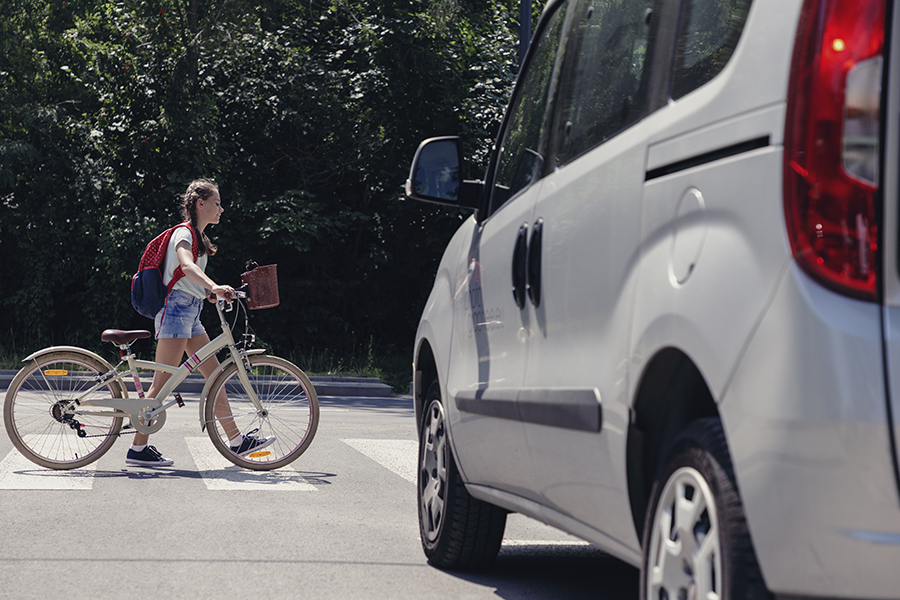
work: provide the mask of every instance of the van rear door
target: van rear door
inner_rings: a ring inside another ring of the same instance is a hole
[[[886,29],[894,34],[886,35],[886,45],[883,64],[884,71],[881,100],[885,104],[880,111],[883,136],[882,161],[882,195],[884,206],[883,219],[884,305],[884,319],[888,400],[888,420],[891,428],[895,473],[900,492],[900,38],[896,35],[900,30],[900,10],[888,8]]]

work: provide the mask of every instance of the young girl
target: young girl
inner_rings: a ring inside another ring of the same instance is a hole
[[[183,197],[182,216],[192,227],[179,227],[173,232],[166,253],[163,282],[167,284],[172,278],[176,268],[180,265],[185,275],[175,285],[168,296],[166,305],[155,318],[157,343],[156,362],[174,366],[180,364],[184,354],[192,355],[210,341],[199,319],[204,297],[214,301],[218,297],[231,298],[235,292],[231,286],[215,284],[204,272],[209,256],[215,254],[217,247],[211,243],[205,232],[207,225],[218,224],[223,211],[217,186],[209,180],[199,179],[189,185]],[[263,439],[241,435],[234,423],[227,402],[220,398],[217,402],[216,414],[228,433],[232,451],[243,456],[268,446],[275,441],[274,437]],[[164,457],[152,446],[148,445],[149,435],[137,432],[126,458],[126,464],[140,466],[171,466],[175,461]],[[171,375],[157,370],[146,396],[154,399]],[[219,365],[214,355],[198,367],[207,380]],[[199,250],[197,262],[193,260],[192,247],[194,234],[199,237]]]

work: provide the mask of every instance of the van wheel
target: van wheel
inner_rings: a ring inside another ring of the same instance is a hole
[[[427,395],[419,443],[418,501],[420,533],[424,551],[432,565],[447,569],[471,569],[485,567],[493,561],[499,551],[505,527],[507,512],[493,505],[472,498],[467,491],[457,469],[447,434],[447,425],[438,382],[434,381]]]
[[[716,418],[705,418],[693,422],[676,438],[667,454],[664,469],[654,483],[644,527],[643,546],[645,553],[641,577],[641,600],[675,600],[680,598],[767,599],[771,597],[765,588],[749,535],[721,423]]]

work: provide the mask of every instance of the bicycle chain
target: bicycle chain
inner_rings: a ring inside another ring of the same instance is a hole
[[[119,437],[127,435],[133,431],[136,433],[138,431],[130,424],[129,424],[122,427],[115,435]],[[110,434],[94,434],[93,435],[87,434],[83,436],[79,436],[79,439],[93,438],[98,437],[109,437]]]

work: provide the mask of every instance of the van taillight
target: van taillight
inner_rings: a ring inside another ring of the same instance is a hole
[[[794,257],[807,273],[826,286],[841,293],[868,300],[878,300],[877,265],[879,210],[877,206],[882,65],[884,40],[885,0],[806,0],[794,49],[788,99],[785,138],[785,214]]]

